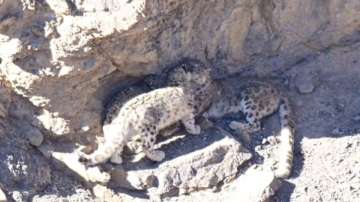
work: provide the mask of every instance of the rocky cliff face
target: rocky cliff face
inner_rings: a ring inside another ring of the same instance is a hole
[[[360,41],[360,1],[356,0],[217,0],[176,0],[132,0],[128,1],[98,0],[0,0],[0,68],[3,93],[1,93],[1,115],[4,125],[1,145],[8,145],[11,138],[18,140],[25,137],[24,141],[17,142],[15,151],[19,150],[17,163],[22,162],[27,169],[19,169],[19,174],[0,174],[0,187],[7,190],[9,194],[18,189],[23,189],[21,185],[8,183],[15,178],[20,179],[22,175],[32,175],[32,164],[44,165],[45,173],[50,172],[49,164],[38,151],[28,144],[40,146],[44,139],[55,147],[61,147],[59,142],[74,142],[85,143],[94,142],[94,136],[101,134],[101,121],[105,100],[120,88],[134,82],[151,73],[158,73],[167,66],[186,57],[196,58],[213,67],[220,78],[235,73],[242,73],[246,75],[265,75],[276,76],[314,56],[325,53],[335,47],[345,47]],[[57,177],[59,173],[50,177],[41,174],[41,183],[35,176],[25,177],[21,180],[27,186],[26,191],[32,195],[44,189]],[[12,150],[6,146],[0,148],[1,153],[8,154],[7,159],[11,165],[16,165],[8,159]]]
[[[34,106],[43,109],[36,117],[51,135],[77,136],[81,133],[90,133],[95,131],[98,126],[101,103],[109,91],[128,76],[140,77],[153,72],[159,72],[163,67],[184,57],[197,58],[227,72],[240,72],[255,68],[264,73],[285,69],[309,55],[316,54],[333,46],[341,46],[354,40],[359,33],[360,17],[358,1],[282,1],[268,0],[262,1],[248,0],[226,1],[109,1],[8,1],[4,0],[1,5],[1,67],[2,73],[16,93],[28,99]]]

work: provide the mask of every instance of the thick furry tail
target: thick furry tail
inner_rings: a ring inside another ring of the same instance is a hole
[[[110,125],[105,125],[103,126],[103,130],[105,138],[105,142],[101,144],[100,143],[98,147],[93,153],[89,154],[82,154],[81,157],[85,159],[87,165],[91,166],[106,162],[107,160],[111,158],[111,161],[120,164],[122,161],[120,154],[121,156],[122,149],[124,142],[124,137],[115,133],[118,132],[109,124]],[[114,133],[116,134],[111,134]]]
[[[291,173],[293,164],[294,148],[294,130],[292,121],[290,117],[291,117],[291,111],[289,102],[287,98],[283,97],[280,104],[279,109],[281,129],[279,137],[280,143],[280,150],[278,167],[276,171],[275,172],[275,176],[280,178],[284,178],[284,179],[289,177]]]
[[[87,165],[89,165],[91,166],[99,164],[104,163],[113,156],[117,149],[117,145],[112,143],[103,143],[105,144],[100,144],[97,150],[96,150],[91,154],[87,155],[86,159],[88,160]]]

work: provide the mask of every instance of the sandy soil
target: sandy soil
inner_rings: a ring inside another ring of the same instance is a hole
[[[360,119],[360,59],[359,44],[354,44],[348,48],[337,47],[328,52],[324,52],[291,68],[286,74],[294,77],[295,85],[289,94],[293,104],[297,126],[295,157],[295,165],[292,177],[272,200],[277,201],[360,201]],[[314,88],[313,92],[306,94],[302,94],[294,90],[309,82]],[[307,78],[301,78],[301,74],[305,74]]]

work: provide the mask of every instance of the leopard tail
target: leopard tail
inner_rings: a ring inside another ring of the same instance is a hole
[[[279,108],[280,120],[281,128],[279,137],[280,141],[280,154],[278,167],[276,171],[275,172],[275,176],[279,178],[284,178],[282,179],[288,178],[291,174],[293,163],[294,151],[294,130],[295,132],[293,125],[294,125],[290,117],[291,117],[291,111],[289,102],[287,98],[283,97],[280,104]]]

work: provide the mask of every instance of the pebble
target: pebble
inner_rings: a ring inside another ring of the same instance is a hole
[[[86,125],[87,126],[82,126],[81,129],[82,132],[86,132],[90,130],[90,126]]]
[[[0,202],[6,202],[7,200],[6,196],[2,189],[0,189]]]
[[[309,82],[302,82],[297,84],[296,83],[297,88],[300,93],[305,94],[311,93],[313,92],[315,87],[314,87],[313,83]]]
[[[300,93],[305,94],[312,93],[314,91],[315,87],[313,80],[311,76],[307,74],[301,74],[296,76],[295,84],[297,88]]]
[[[37,147],[41,145],[44,139],[43,135],[40,130],[39,130],[36,128],[30,128],[32,129],[27,132],[28,133],[27,136],[30,143],[32,145]]]

